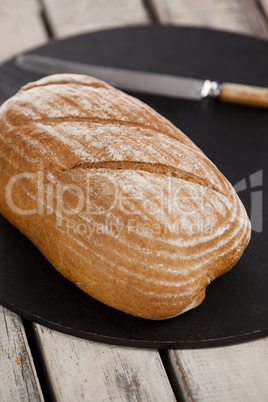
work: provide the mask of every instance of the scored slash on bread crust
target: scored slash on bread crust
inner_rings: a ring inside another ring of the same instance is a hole
[[[241,256],[250,238],[250,224],[244,208],[232,186],[195,144],[177,128],[147,105],[95,78],[79,75],[62,74],[47,77],[24,86],[18,93],[3,104],[0,109],[0,160],[1,178],[0,191],[1,213],[34,243],[57,270],[91,296],[112,307],[137,316],[150,319],[163,319],[173,317],[199,305],[205,297],[206,286],[215,278],[231,269]],[[11,178],[20,173],[29,173],[43,180],[45,191],[40,200],[40,180],[23,179],[13,187],[13,202],[22,209],[29,210],[40,206],[39,213],[24,215],[14,212],[6,200],[6,189]],[[66,187],[79,186],[83,195],[89,191],[90,195],[76,214],[63,216],[55,206],[60,205],[59,194],[64,195],[65,205],[75,209],[79,192],[65,191]],[[188,229],[201,223],[201,229],[193,233]],[[210,227],[210,232],[203,231],[205,226]],[[56,186],[58,193],[50,193]]]

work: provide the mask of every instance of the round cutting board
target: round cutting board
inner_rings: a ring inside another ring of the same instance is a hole
[[[268,170],[267,154],[268,132],[268,110],[223,104],[213,100],[197,102],[140,94],[133,94],[147,103],[185,132],[206,154],[237,189],[253,223],[252,239],[242,258],[234,268],[208,286],[205,301],[198,307],[178,317],[163,321],[154,322],[134,317],[108,307],[86,295],[60,275],[30,242],[4,219],[0,218],[0,303],[24,317],[54,329],[88,339],[117,344],[158,348],[184,348],[226,344],[255,338],[268,333],[268,224],[267,220],[268,200],[267,182]],[[268,42],[244,36],[203,29],[152,26],[117,29],[87,34],[53,42],[41,48],[33,50],[32,53],[83,62],[192,77],[257,85],[268,86]],[[16,92],[26,82],[38,79],[42,75],[26,72],[17,68],[12,60],[0,67],[0,99],[1,103]]]

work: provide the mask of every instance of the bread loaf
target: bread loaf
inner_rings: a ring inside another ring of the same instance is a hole
[[[24,86],[18,93],[0,107],[0,166],[1,172],[0,195],[1,213],[37,246],[43,254],[60,273],[89,295],[114,308],[136,316],[156,320],[173,317],[199,305],[204,299],[206,286],[217,277],[231,269],[240,258],[250,238],[250,223],[244,208],[232,186],[197,146],[177,128],[147,105],[97,79],[88,76],[63,74],[50,76]]]

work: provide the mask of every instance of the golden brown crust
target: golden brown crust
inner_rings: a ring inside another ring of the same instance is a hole
[[[241,256],[250,238],[250,224],[244,208],[232,186],[198,148],[179,130],[148,106],[94,78],[76,75],[55,75],[27,85],[0,108],[0,164],[1,174],[0,193],[1,213],[36,245],[56,269],[85,292],[104,303],[128,313],[150,319],[170,318],[199,305],[205,297],[206,286],[215,278],[231,269]]]

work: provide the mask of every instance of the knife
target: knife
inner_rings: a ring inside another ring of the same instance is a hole
[[[268,108],[268,88],[259,87],[232,83],[220,83],[216,81],[196,79],[171,75],[131,70],[112,67],[107,67],[64,60],[33,54],[20,54],[15,59],[15,64],[19,67],[29,71],[44,74],[69,73],[84,74],[93,76],[107,82],[111,85],[121,89],[150,94],[193,100],[201,100],[208,97],[217,98],[221,101],[259,107]]]

